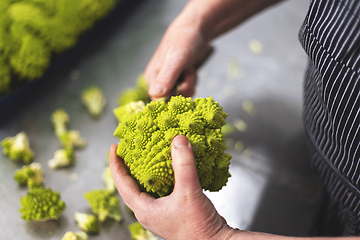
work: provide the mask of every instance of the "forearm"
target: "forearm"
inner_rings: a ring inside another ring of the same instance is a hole
[[[202,33],[205,41],[210,41],[220,35],[240,24],[240,23],[269,6],[281,1],[282,0],[191,0],[186,6],[179,16],[174,22],[176,23],[178,18],[181,21],[186,21]]]

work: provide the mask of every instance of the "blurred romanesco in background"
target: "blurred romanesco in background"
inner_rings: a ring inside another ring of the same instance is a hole
[[[226,153],[225,138],[221,131],[221,127],[226,124],[225,120],[227,115],[219,105],[212,97],[191,99],[180,96],[176,96],[171,98],[169,102],[159,101],[153,101],[146,105],[144,109],[128,117],[128,119],[120,122],[114,134],[121,140],[117,149],[117,155],[125,160],[126,165],[130,168],[130,173],[138,182],[143,189],[156,197],[163,196],[170,194],[174,185],[174,176],[171,164],[171,143],[173,138],[178,135],[184,135],[189,139],[194,151],[196,164],[200,183],[203,189],[213,191],[218,191],[225,185],[230,176],[229,167],[231,156]]]
[[[97,217],[95,215],[82,213],[78,212],[75,212],[74,215],[75,220],[79,228],[87,232],[96,233],[98,233],[99,230],[98,221]]]
[[[13,137],[8,137],[4,138],[1,142],[1,146],[3,147],[3,153],[7,156],[13,161],[17,161],[21,160],[22,161],[26,164],[28,164],[32,162],[34,155],[34,153],[32,149],[30,149],[28,138],[25,132],[21,132],[19,133]]]
[[[119,203],[119,199],[118,197],[113,195],[113,192],[108,190],[102,189],[97,189],[85,193],[84,195],[88,202],[94,214],[95,213],[98,217],[99,221],[103,222],[106,218],[112,219],[118,222],[119,222],[123,219]]]
[[[60,149],[55,151],[53,159],[48,160],[48,162],[47,163],[49,168],[54,169],[70,166],[74,161],[74,152],[72,148],[63,148],[65,149]]]
[[[142,101],[145,103],[149,103],[151,101],[150,97],[148,93],[148,89],[147,84],[143,75],[142,73],[138,78],[135,87],[126,89],[126,90],[121,93],[118,98],[118,106],[126,105],[127,104],[131,102],[135,102]]]
[[[87,240],[89,239],[87,233],[83,231],[74,232],[70,231],[66,232],[65,234],[61,240]]]
[[[106,104],[106,100],[103,94],[103,92],[99,87],[95,86],[91,86],[82,91],[81,96],[81,100],[83,104],[84,104],[91,116],[95,117],[99,117],[101,115],[105,105]]]
[[[79,36],[86,30],[93,26],[96,21],[106,15],[116,4],[119,0],[88,0],[84,1],[62,0],[0,0],[0,94],[3,94],[11,90],[15,83],[23,81],[31,81],[42,76],[54,56],[75,45]]]
[[[68,114],[67,114],[65,110],[60,108],[60,109],[55,110],[52,114],[50,119],[54,127],[56,137],[57,137],[61,144],[63,148],[55,151],[53,159],[48,160],[48,166],[52,169],[56,169],[62,167],[66,167],[70,165],[74,162],[75,155],[74,154],[74,148],[80,148],[85,147],[87,143],[86,139],[82,138],[78,130],[68,130],[68,125],[70,118]]]
[[[107,166],[102,174],[102,178],[107,190],[108,190],[114,193],[116,190],[116,189],[112,175],[110,169],[109,165],[108,168]]]
[[[33,188],[40,187],[44,181],[43,176],[43,170],[41,166],[41,164],[34,162],[29,165],[24,165],[21,169],[17,169],[14,174],[14,179],[21,185],[27,185],[28,188]]]
[[[138,222],[131,223],[133,224],[128,225],[128,229],[131,235],[131,239],[134,240],[158,240],[159,238],[155,235],[146,229]]]
[[[58,219],[61,213],[65,210],[66,206],[65,202],[60,199],[60,193],[56,191],[53,191],[49,188],[31,188],[26,196],[21,197],[20,201],[21,207],[20,212],[24,220],[45,221],[54,219]]]
[[[79,131],[75,130],[68,130],[67,128],[70,118],[68,114],[67,114],[65,110],[60,108],[54,111],[51,116],[51,121],[54,127],[55,133],[55,134],[61,143],[63,147],[70,148],[80,148],[85,147],[87,143],[85,139],[81,137]]]

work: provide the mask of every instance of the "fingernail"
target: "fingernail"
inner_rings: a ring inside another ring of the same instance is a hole
[[[162,95],[165,91],[165,89],[160,85],[153,85],[150,87],[149,94],[152,95]]]
[[[173,140],[173,144],[175,148],[183,147],[185,146],[189,146],[189,142],[188,142],[187,138],[183,137],[175,137]]]

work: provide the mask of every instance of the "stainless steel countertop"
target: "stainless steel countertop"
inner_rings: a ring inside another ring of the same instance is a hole
[[[220,214],[224,216],[232,227],[296,236],[310,235],[320,209],[321,191],[319,180],[309,166],[301,115],[302,105],[302,80],[307,58],[297,39],[297,33],[306,14],[308,1],[288,1],[259,14],[213,42],[216,50],[208,62],[199,70],[199,81],[195,97],[213,96],[229,115],[228,120],[229,124],[241,119],[247,124],[247,131],[234,133],[228,136],[229,147],[228,151],[233,157],[230,169],[232,175],[227,186],[217,193],[206,193],[213,202]],[[84,192],[98,188],[105,188],[100,175],[107,165],[107,153],[111,144],[119,142],[113,135],[117,122],[111,110],[116,107],[117,95],[126,88],[134,86],[136,78],[143,70],[169,24],[181,10],[186,1],[149,0],[140,5],[132,15],[119,28],[115,22],[92,42],[80,49],[76,55],[53,74],[53,82],[25,102],[0,125],[0,139],[25,131],[29,137],[31,147],[35,152],[35,161],[41,163],[45,172],[45,185],[60,192],[68,207],[58,220],[42,223],[23,221],[19,212],[21,196],[26,195],[26,188],[19,187],[13,179],[13,172],[22,166],[0,155],[0,223],[2,227],[0,239],[61,239],[67,230],[78,231],[73,215],[75,211],[90,212],[88,204],[83,196]],[[60,147],[49,118],[52,112],[61,106],[70,114],[70,129],[77,129],[88,141],[88,147],[76,151],[76,161],[74,166],[53,171],[48,168],[46,163]],[[86,87],[95,84],[103,89],[107,100],[106,108],[102,117],[95,120],[88,115],[79,99],[80,92]],[[107,221],[101,224],[99,235],[91,235],[91,239],[129,239],[127,225],[136,221],[121,202],[124,218],[122,223]],[[258,55],[250,49],[248,43],[254,39],[259,41],[264,49]],[[255,114],[248,114],[240,105],[246,100],[252,101],[255,109]],[[233,148],[236,141],[244,142],[244,150],[240,151]],[[71,174],[77,174],[78,179],[71,182]]]

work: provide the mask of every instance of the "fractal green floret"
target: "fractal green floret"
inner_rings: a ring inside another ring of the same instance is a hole
[[[60,199],[60,193],[56,191],[53,191],[49,188],[43,188],[31,188],[26,196],[21,197],[20,201],[21,207],[20,212],[24,220],[45,221],[54,219],[58,219],[61,213],[65,210],[66,206],[65,202]]]
[[[25,164],[27,164],[33,161],[34,153],[32,149],[30,149],[30,145],[28,139],[28,138],[25,132],[21,132],[19,133],[13,137],[9,137],[5,138],[1,141],[1,145],[3,148],[3,153],[8,156],[11,160],[16,161],[22,160]]]
[[[113,192],[105,189],[97,189],[85,193],[84,195],[88,202],[94,214],[95,213],[98,217],[100,222],[104,222],[107,218],[112,219],[118,222],[119,222],[123,219],[122,214],[120,207],[119,199],[118,197],[113,195]]]
[[[14,174],[14,179],[21,185],[27,185],[29,189],[30,188],[34,188],[39,187],[41,186],[44,180],[43,175],[43,170],[40,163],[34,162],[29,165],[24,165],[21,169],[17,169]]]
[[[130,169],[131,174],[145,191],[155,196],[164,196],[170,194],[174,185],[174,176],[171,164],[171,143],[174,137],[178,135],[185,135],[189,140],[193,148],[200,183],[203,189],[213,191],[218,191],[226,184],[229,177],[229,167],[231,156],[225,152],[226,149],[224,136],[221,131],[221,127],[226,124],[226,120],[227,115],[222,108],[212,97],[191,99],[180,96],[176,96],[171,98],[169,102],[159,101],[153,101],[146,105],[144,109],[130,116],[124,121],[120,121],[114,135],[121,139],[117,149],[117,155],[122,158]]]

